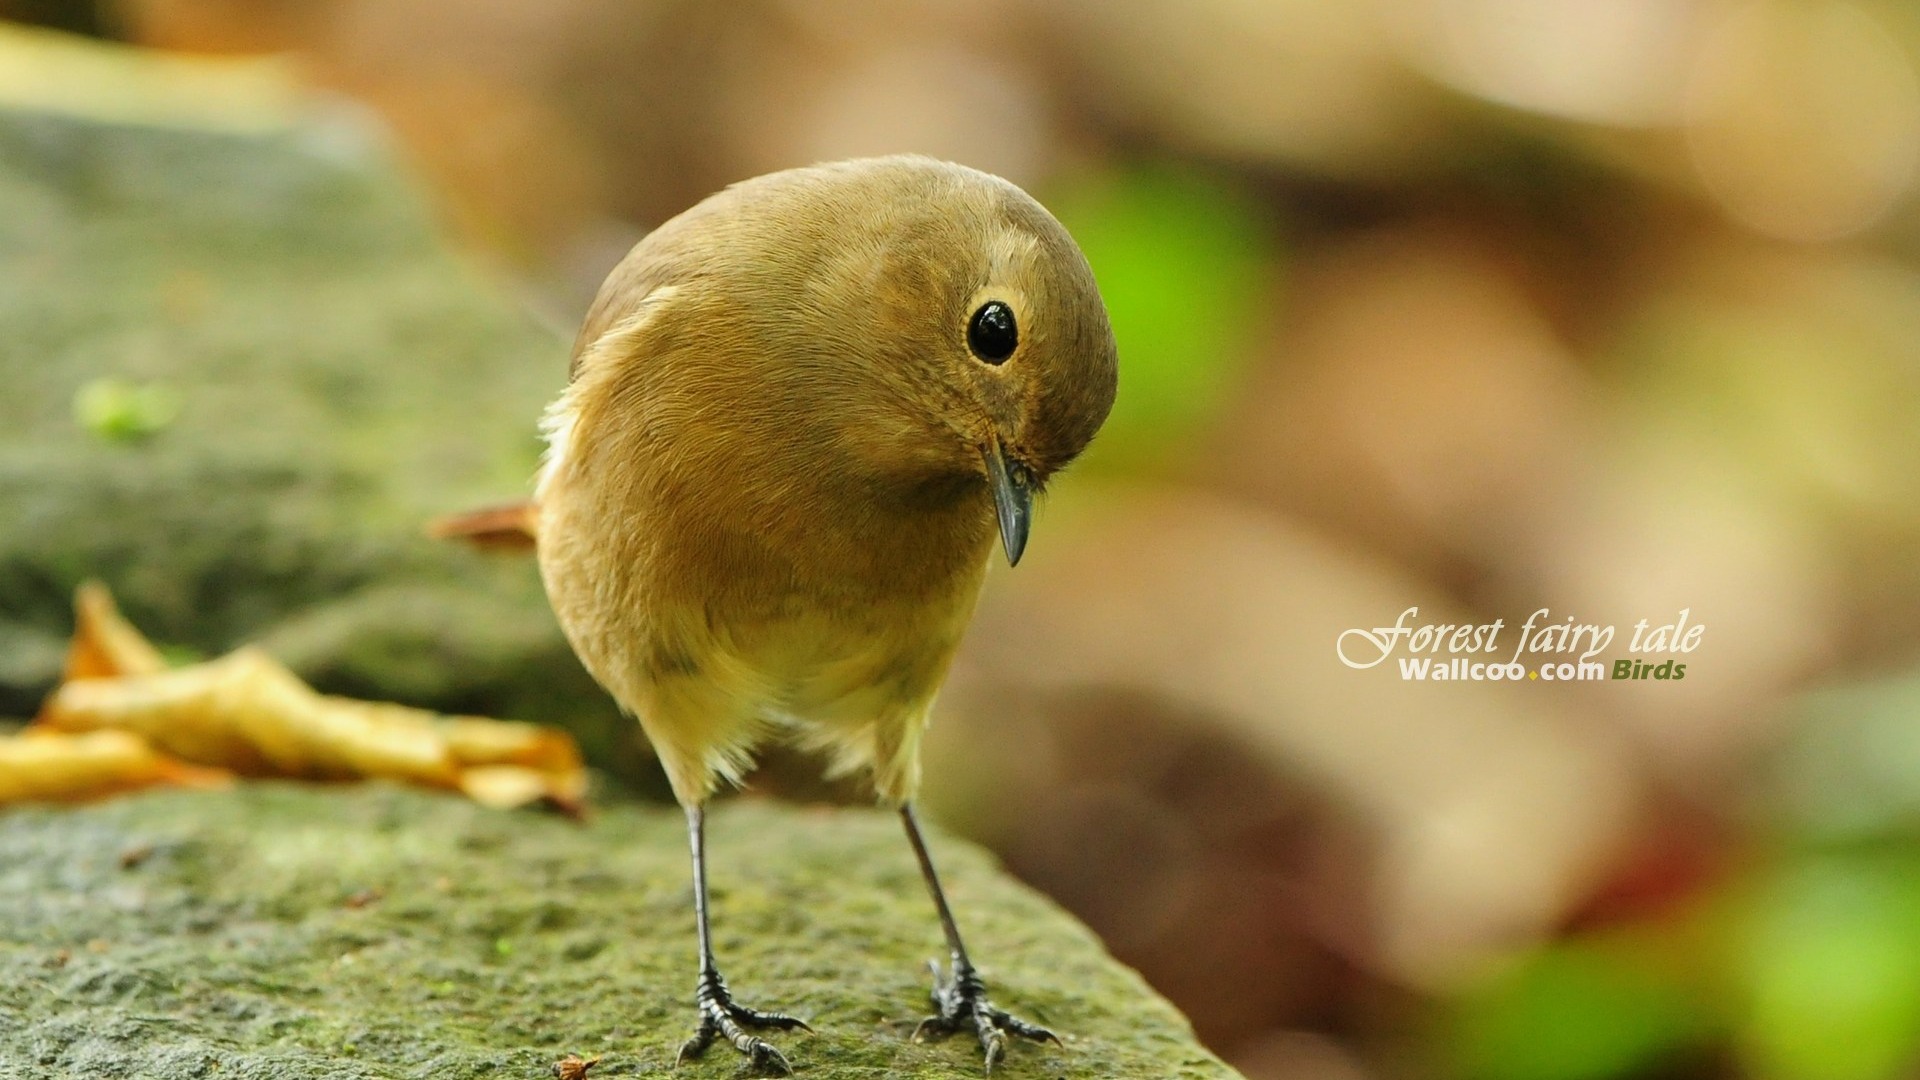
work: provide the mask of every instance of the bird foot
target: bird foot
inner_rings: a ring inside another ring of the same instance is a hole
[[[938,1013],[921,1021],[914,1030],[912,1040],[917,1043],[929,1037],[944,1037],[968,1028],[973,1030],[984,1052],[987,1074],[1004,1056],[1009,1036],[1061,1045],[1059,1038],[1048,1030],[1021,1020],[993,1006],[987,995],[984,982],[970,965],[956,958],[951,973],[944,973],[936,960],[928,962],[935,980],[931,997]]]
[[[768,1029],[814,1031],[804,1021],[786,1014],[753,1010],[735,1003],[723,979],[717,971],[709,969],[700,976],[696,999],[701,1015],[700,1027],[682,1046],[674,1064],[700,1057],[717,1037],[724,1037],[737,1050],[748,1058],[751,1068],[762,1075],[791,1076],[792,1065],[777,1048],[751,1033],[749,1029]]]

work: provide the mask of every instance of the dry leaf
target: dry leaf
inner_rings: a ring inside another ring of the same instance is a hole
[[[557,1080],[586,1080],[589,1072],[601,1059],[598,1055],[584,1059],[574,1054],[570,1054],[553,1064],[552,1071]]]
[[[165,671],[168,666],[158,650],[122,616],[105,586],[98,581],[87,581],[77,589],[74,604],[76,624],[66,660],[63,681],[130,675],[152,674]]]
[[[469,717],[443,717],[436,726],[457,762],[464,766],[517,765],[552,773],[578,771],[582,765],[577,747],[571,737],[558,730],[528,723]]]
[[[197,763],[222,766],[247,775],[332,780],[379,777],[449,788],[457,787],[458,767],[431,714],[401,706],[321,696],[259,649],[246,648],[217,660],[155,675],[77,681],[61,687],[45,704],[39,722],[62,730],[81,731],[112,729],[135,732],[167,752]]]
[[[63,732],[113,732],[137,736],[150,748],[195,764],[218,767],[251,776],[280,776],[321,780],[381,778],[458,790],[491,807],[513,807],[542,802],[577,816],[583,806],[585,771],[574,741],[563,732],[530,724],[473,717],[450,717],[405,706],[320,695],[264,651],[246,647],[215,661],[168,670],[156,649],[119,615],[104,587],[89,584],[76,596],[77,628],[68,663],[69,679],[43,704],[38,727]]]
[[[16,736],[0,736],[0,804],[29,801],[84,801],[149,786],[168,784],[211,786],[226,782],[231,778],[224,772],[190,766],[159,753],[137,735],[116,730],[74,734],[42,730],[31,730]]]
[[[499,809],[510,809],[542,802],[571,817],[579,818],[584,814],[585,774],[581,771],[565,774],[553,774],[518,765],[468,767],[460,773],[459,789],[477,803]]]

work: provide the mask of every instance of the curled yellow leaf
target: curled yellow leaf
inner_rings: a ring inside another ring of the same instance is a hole
[[[75,628],[66,659],[63,681],[131,675],[153,674],[166,670],[167,664],[157,649],[123,617],[106,587],[98,581],[88,581],[79,586],[75,596]]]
[[[0,736],[0,805],[15,802],[38,801],[73,802],[93,799],[153,785],[170,784],[210,785],[226,782],[226,773],[192,767],[159,753],[137,735],[120,731],[100,731],[78,734],[31,730],[18,735]]]
[[[562,731],[519,722],[448,716],[405,706],[321,695],[266,653],[248,646],[215,661],[169,669],[152,645],[121,617],[103,586],[88,584],[76,596],[76,632],[68,658],[67,680],[44,702],[36,731],[131,737],[150,754],[246,775],[328,780],[379,778],[461,791],[485,805],[504,807],[543,803],[577,815],[584,805],[585,771],[576,744]],[[93,753],[130,752],[128,742],[96,746]],[[55,790],[59,780],[33,780],[34,790]]]

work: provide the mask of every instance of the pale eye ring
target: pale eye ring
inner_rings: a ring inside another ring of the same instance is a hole
[[[1010,357],[1018,345],[1018,331],[1013,312],[1005,302],[998,300],[989,300],[978,308],[971,317],[967,331],[968,346],[975,357],[988,364],[999,365]]]

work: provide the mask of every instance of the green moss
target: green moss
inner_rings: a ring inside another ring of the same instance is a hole
[[[682,819],[675,810],[614,806],[584,828],[544,816],[495,814],[454,798],[375,785],[332,789],[261,783],[219,793],[157,793],[78,810],[18,810],[0,816],[0,1073],[120,1077],[539,1077],[566,1052],[605,1056],[594,1076],[665,1073],[690,1026],[695,953]],[[926,960],[942,953],[940,933],[895,818],[872,811],[810,811],[742,801],[719,808],[708,823],[717,941],[724,969],[743,1003],[798,1013],[819,1032],[779,1039],[805,1077],[980,1077],[979,1048],[966,1038],[915,1046],[905,1036],[927,1002]],[[996,1075],[1011,1077],[1233,1077],[1194,1041],[1184,1020],[1057,907],[997,872],[984,853],[939,836],[933,842],[971,945],[1001,1005],[1062,1032],[1065,1048],[1018,1045]],[[741,1059],[719,1046],[680,1076],[737,1076]]]
[[[58,675],[73,586],[89,576],[106,579],[133,620],[159,642],[205,656],[261,641],[323,689],[568,725],[580,734],[595,762],[631,780],[656,776],[635,734],[574,662],[545,605],[531,559],[482,557],[422,535],[432,516],[526,495],[537,460],[536,417],[565,381],[566,341],[529,318],[505,287],[478,274],[443,243],[423,202],[368,133],[322,119],[255,136],[118,125],[0,110],[0,307],[0,649],[0,715],[31,715]]]

